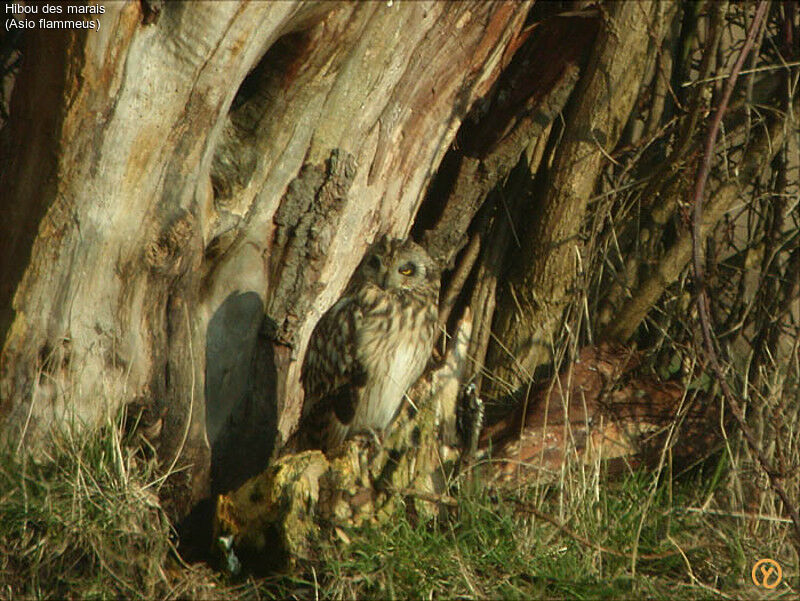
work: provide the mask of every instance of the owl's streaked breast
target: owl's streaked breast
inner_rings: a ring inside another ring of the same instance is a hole
[[[418,303],[403,303],[399,293],[378,295],[378,302],[369,302],[376,291],[367,289],[362,298],[365,302],[363,309],[363,326],[357,339],[357,356],[370,376],[363,390],[361,399],[350,431],[369,429],[379,430],[388,426],[402,404],[404,393],[421,375],[433,347],[433,328],[424,325],[435,321],[435,310],[429,308],[422,310]],[[383,319],[370,319],[378,315]]]
[[[325,313],[312,334],[302,372],[305,396],[302,419],[295,441],[294,449],[319,448],[326,452],[337,449],[351,435],[370,430],[379,432],[388,427],[401,406],[405,393],[421,375],[432,350],[437,319],[439,283],[439,269],[424,249],[412,241],[388,240],[384,238],[373,245],[354,274],[341,299]]]

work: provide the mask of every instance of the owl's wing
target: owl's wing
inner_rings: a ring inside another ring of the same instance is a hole
[[[366,373],[356,354],[356,333],[363,315],[358,303],[350,296],[342,299],[325,314],[317,325],[311,337],[302,372],[302,377],[305,394],[302,420],[300,427],[306,438],[312,438],[310,446],[326,447],[329,443],[345,437],[348,424],[353,420],[361,388],[366,384]],[[317,437],[322,444],[314,444]]]

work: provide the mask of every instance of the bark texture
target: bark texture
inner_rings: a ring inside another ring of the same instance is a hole
[[[165,3],[157,13],[137,3],[108,3],[99,32],[33,33],[22,50],[29,59],[19,73],[11,102],[11,120],[3,132],[2,223],[0,406],[3,438],[33,448],[52,425],[74,420],[92,427],[132,400],[145,404],[163,421],[158,449],[166,464],[192,466],[183,473],[198,498],[207,493],[210,468],[217,488],[227,488],[265,465],[276,439],[286,438],[298,419],[302,398],[298,373],[307,340],[319,316],[334,302],[369,242],[379,233],[405,237],[433,172],[474,100],[486,94],[499,74],[504,51],[520,28],[529,6],[526,2],[315,3],[302,1]]]
[[[501,453],[497,480],[516,480],[520,460],[552,468],[570,456],[590,457],[593,446],[641,455],[641,426],[702,431],[709,399],[694,413],[681,406],[697,370],[692,366],[691,282],[685,268],[693,249],[683,202],[700,158],[712,165],[702,231],[711,309],[720,331],[718,347],[738,369],[767,441],[791,438],[764,415],[797,415],[789,402],[796,376],[798,307],[797,196],[798,170],[796,32],[799,26],[793,5],[774,4],[724,118],[724,135],[712,156],[701,144],[704,121],[712,114],[754,6],[744,3],[610,2],[329,2],[108,2],[100,31],[32,31],[24,36],[8,116],[0,131],[0,438],[29,450],[42,445],[50,428],[77,422],[92,428],[127,405],[159,453],[181,513],[209,492],[232,491],[265,467],[299,420],[303,398],[299,375],[308,339],[320,316],[335,302],[370,242],[379,234],[420,240],[444,268],[440,312],[443,336],[426,375],[411,392],[420,412],[406,410],[396,426],[397,454],[380,458],[367,489],[392,470],[392,486],[429,496],[446,494],[439,457],[457,440],[455,407],[470,382],[492,410],[485,438]],[[641,373],[617,376],[631,366],[599,344],[606,339],[643,349]],[[355,471],[335,470],[329,489],[348,484]],[[565,393],[552,396],[543,372]],[[314,458],[316,480],[329,470]],[[5,40],[0,46],[0,70],[7,62]],[[676,438],[654,438],[665,451]]]
[[[597,179],[609,153],[615,146],[628,119],[642,80],[648,55],[648,43],[655,25],[656,5],[650,2],[615,2],[601,7],[602,24],[591,61],[575,95],[575,101],[568,109],[563,137],[558,145],[544,194],[537,206],[521,215],[520,225],[528,231],[517,252],[521,253],[498,296],[494,330],[497,342],[489,346],[487,364],[495,377],[487,385],[487,395],[498,397],[515,391],[520,384],[531,377],[535,368],[551,361],[554,342],[554,325],[560,320],[580,270],[581,242],[578,235]]]

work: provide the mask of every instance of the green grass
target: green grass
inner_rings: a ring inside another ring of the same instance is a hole
[[[541,491],[518,491],[502,494],[483,492],[459,494],[459,508],[447,519],[415,524],[400,513],[389,525],[346,533],[352,544],[328,546],[323,564],[315,568],[315,581],[307,579],[303,591],[293,579],[290,586],[272,589],[275,599],[291,594],[308,598],[382,598],[597,599],[686,599],[751,598],[761,593],[750,581],[749,571],[754,560],[766,555],[780,560],[787,575],[797,574],[797,561],[789,547],[778,540],[760,543],[747,535],[740,520],[709,516],[684,510],[698,505],[713,493],[701,469],[671,484],[663,479],[655,486],[652,474],[631,474],[618,482],[608,481],[595,490],[596,495],[566,501],[555,487],[540,501],[533,500]],[[772,595],[791,599],[797,592],[785,584]],[[530,514],[529,507],[567,527],[559,530],[552,522]],[[637,560],[632,559],[635,544]]]
[[[10,449],[4,451],[0,460],[0,597],[30,597],[43,599],[124,597],[129,598],[151,598],[165,591],[162,567],[170,546],[170,526],[159,505],[153,464],[142,461],[123,448],[115,429],[109,428],[79,440],[67,435],[61,436],[43,460],[35,461]]]
[[[300,575],[233,581],[203,565],[184,566],[174,551],[174,533],[160,506],[155,465],[126,447],[114,426],[79,440],[65,435],[45,459],[34,462],[8,450],[0,455],[0,599],[183,598],[279,598],[332,599],[338,598],[669,599],[766,598],[750,581],[750,566],[760,557],[771,557],[782,563],[786,579],[769,598],[796,598],[797,559],[786,540],[787,524],[773,520],[747,520],[720,505],[729,502],[731,468],[723,456],[675,479],[649,473],[631,473],[623,477],[577,478],[546,487],[502,492],[489,490],[476,481],[457,492],[458,507],[450,507],[430,522],[414,520],[401,511],[381,527],[346,529],[322,545],[319,560]],[[705,504],[714,514],[696,511]]]

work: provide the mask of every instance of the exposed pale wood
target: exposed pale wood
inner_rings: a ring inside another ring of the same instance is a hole
[[[205,494],[210,453],[234,466],[244,452],[252,463],[266,463],[274,439],[288,436],[300,412],[299,367],[312,327],[341,291],[365,247],[378,232],[405,236],[432,175],[472,102],[489,91],[500,72],[505,49],[520,29],[530,2],[466,2],[351,3],[283,2],[108,3],[99,32],[33,32],[12,98],[12,118],[3,134],[3,157],[12,157],[0,177],[2,219],[0,223],[0,338],[0,414],[3,437],[34,448],[51,426],[69,421],[97,425],[128,401],[149,402],[163,419],[159,444],[165,466],[191,466],[182,475],[192,483],[194,498]],[[255,453],[236,448],[238,441],[264,439]],[[230,428],[245,427],[233,437]]]

